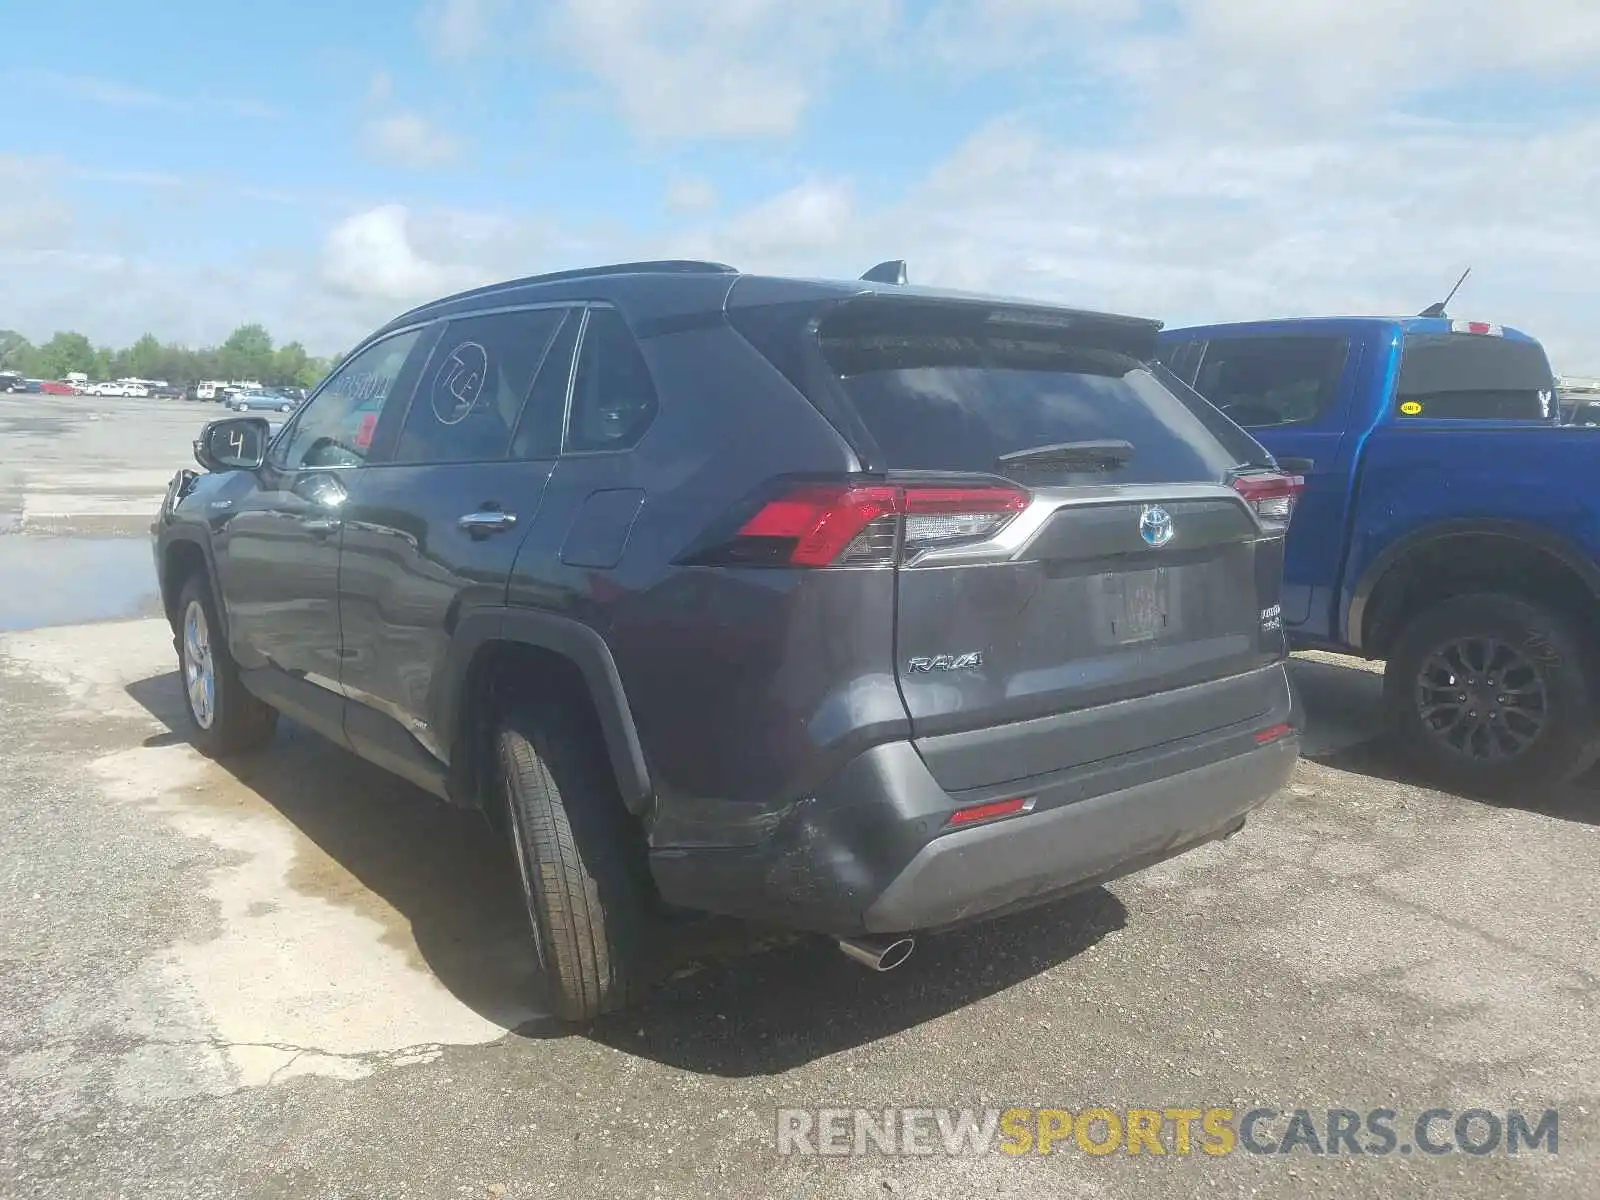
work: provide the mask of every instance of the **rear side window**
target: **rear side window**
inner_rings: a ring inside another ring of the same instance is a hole
[[[985,325],[983,308],[973,316],[953,307],[919,309],[907,304],[902,311],[883,306],[864,324],[845,317],[823,324],[819,347],[891,469],[991,473],[1014,476],[1030,484],[1206,481],[1219,479],[1240,463],[1142,362],[1104,349],[1064,328]],[[1052,460],[1049,448],[1074,443],[1127,444],[1121,461],[1083,462]],[[1030,450],[1041,451],[1039,460],[1001,463],[1002,457]]]
[[[657,394],[640,348],[622,317],[615,309],[597,307],[590,310],[579,347],[564,451],[569,453],[587,453],[626,450],[637,443],[654,418],[658,405]]]
[[[1468,333],[1406,334],[1394,406],[1399,416],[1413,418],[1546,420],[1551,418],[1554,388],[1553,372],[1539,343]]]
[[[1207,344],[1194,387],[1232,421],[1248,429],[1307,423],[1319,419],[1335,401],[1350,347],[1346,339],[1316,336],[1277,336],[1216,339]]]
[[[440,338],[417,385],[393,460],[397,463],[435,463],[495,461],[506,457],[521,419],[532,429],[539,423],[523,416],[523,408],[567,314],[567,309],[548,309],[493,314],[451,320]]]

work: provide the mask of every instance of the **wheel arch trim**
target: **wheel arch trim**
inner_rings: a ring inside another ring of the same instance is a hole
[[[1363,654],[1369,649],[1363,644],[1363,629],[1373,597],[1385,580],[1411,555],[1429,546],[1458,537],[1499,537],[1525,543],[1549,555],[1573,572],[1596,598],[1600,598],[1600,568],[1567,539],[1539,526],[1519,521],[1483,518],[1466,518],[1433,523],[1399,538],[1378,555],[1368,566],[1352,591],[1345,610],[1344,630],[1348,643]]]
[[[653,793],[648,766],[614,658],[602,636],[590,626],[574,619],[543,611],[485,605],[462,614],[456,626],[450,648],[445,681],[437,695],[436,728],[454,738],[462,711],[469,670],[482,646],[497,641],[526,646],[556,654],[574,664],[583,679],[600,724],[607,754],[627,809],[638,816],[646,811]]]
[[[162,531],[156,544],[158,583],[164,612],[172,619],[172,604],[176,603],[181,586],[168,578],[168,561],[177,546],[193,546],[202,557],[219,627],[218,632],[228,645],[229,623],[226,601],[222,595],[213,548],[208,538],[194,530],[184,527],[172,527]]]

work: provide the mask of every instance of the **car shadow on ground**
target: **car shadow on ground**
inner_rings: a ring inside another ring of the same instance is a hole
[[[1365,664],[1295,658],[1290,669],[1308,719],[1303,748],[1304,757],[1319,764],[1373,778],[1433,790],[1445,790],[1410,767],[1384,736],[1381,702],[1383,677]],[[1469,793],[1453,792],[1470,801],[1495,807],[1511,808],[1583,824],[1600,825],[1600,767],[1570,783],[1533,790],[1486,789]]]
[[[686,1070],[724,1076],[773,1074],[899,1032],[976,1003],[1071,959],[1126,923],[1126,909],[1103,887],[985,925],[922,939],[909,963],[883,975],[851,962],[823,938],[780,933],[725,919],[674,922],[658,942],[660,982],[631,1009],[581,1030],[527,1013],[537,1007],[538,981],[514,866],[504,837],[480,814],[457,810],[289,721],[282,721],[271,748],[218,766],[298,829],[330,862],[296,864],[289,885],[406,928],[391,932],[391,942],[415,949],[426,968],[464,1005],[526,1038],[584,1035],[619,1050]],[[176,671],[128,684],[127,693],[168,728],[146,739],[148,747],[186,741],[187,720]]]
[[[920,939],[915,953],[902,967],[880,975],[848,960],[830,943],[819,937],[791,938],[759,954],[718,955],[687,976],[666,979],[635,1009],[602,1019],[589,1032],[594,1039],[621,1051],[693,1072],[731,1077],[777,1074],[837,1052],[896,1034],[980,1002],[1074,958],[1126,924],[1127,912],[1118,898],[1102,886],[1063,900],[969,928]]]

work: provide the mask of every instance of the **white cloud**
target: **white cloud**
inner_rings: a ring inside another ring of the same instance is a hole
[[[180,109],[186,107],[183,102],[148,89],[128,84],[118,80],[82,74],[43,69],[28,68],[22,73],[23,77],[48,87],[66,90],[70,95],[97,103],[115,107],[161,109]]]
[[[20,73],[24,79],[64,93],[69,98],[85,100],[110,107],[158,110],[169,112],[189,112],[214,103],[241,117],[261,119],[273,118],[280,114],[272,106],[248,97],[239,97],[208,100],[205,105],[112,78],[40,68],[28,68]]]
[[[493,41],[494,25],[509,7],[509,0],[433,0],[422,9],[418,21],[420,34],[431,51],[443,58],[457,60],[469,57],[485,49]]]
[[[1149,111],[1199,124],[1224,119],[1235,125],[1298,128],[1308,121],[1336,121],[1409,101],[1469,79],[1481,86],[1521,73],[1553,78],[1600,59],[1600,8],[1590,0],[1528,0],[1515,7],[1492,0],[1391,0],[1379,10],[1344,0],[1303,0],[1291,5],[1268,0],[1176,0],[1177,25],[1162,32],[1129,35],[1115,42],[1113,56]]]
[[[846,181],[817,179],[807,181],[731,218],[718,233],[717,240],[728,245],[735,256],[752,256],[764,260],[793,261],[832,251],[845,242],[856,225],[852,189]]]
[[[785,136],[794,130],[826,78],[830,60],[839,52],[876,41],[889,28],[894,0],[815,0],[799,5],[786,0],[729,0],[710,6],[698,0],[562,0],[554,22],[554,36],[577,60],[611,90],[623,118],[642,135],[656,138]]]
[[[1143,0],[943,0],[907,30],[904,42],[907,54],[962,71],[997,69],[1009,70],[1056,55],[1070,55],[1096,44],[1100,34],[1140,17]]]
[[[711,183],[703,178],[680,176],[669,181],[664,198],[669,211],[680,214],[703,214],[716,208],[718,201],[717,191]]]
[[[322,250],[321,277],[335,289],[357,298],[402,302],[418,300],[446,290],[461,277],[461,268],[432,261],[419,254],[412,244],[407,208],[392,203],[352,215],[332,227]]]
[[[427,169],[442,166],[454,161],[460,150],[458,140],[425,118],[413,112],[399,111],[369,120],[364,131],[368,152],[381,161],[413,169]]]
[[[846,57],[893,48],[924,72],[1018,70],[1056,90],[1089,81],[1120,123],[1085,126],[1026,113],[989,123],[917,177],[870,180],[841,154],[801,160],[765,200],[734,208],[723,177],[672,176],[663,195],[669,229],[654,211],[630,227],[617,208],[575,226],[516,211],[447,211],[368,200],[353,204],[317,244],[275,260],[184,268],[139,262],[126,243],[89,237],[84,222],[52,213],[52,196],[0,187],[0,260],[23,268],[0,274],[0,305],[117,340],[161,319],[160,335],[213,340],[250,314],[319,348],[335,349],[409,303],[481,281],[598,262],[684,254],[766,271],[854,276],[882,258],[907,257],[913,281],[1030,295],[1184,322],[1333,311],[1414,312],[1441,294],[1469,262],[1475,270],[1452,310],[1524,327],[1545,340],[1559,371],[1600,374],[1600,345],[1592,337],[1600,272],[1600,112],[1508,116],[1501,124],[1415,117],[1442,88],[1553,84],[1600,66],[1600,8],[1590,0],[1528,0],[1519,11],[1478,0],[1392,0],[1381,16],[1348,1],[1160,0],[1177,22],[1156,19],[1157,0],[951,0],[931,16],[894,20],[894,0],[819,0],[803,7],[772,0],[732,0],[714,10],[685,0],[564,0],[550,33],[575,64],[595,74],[634,129],[650,137],[780,137],[797,129]],[[390,161],[439,166],[460,152],[451,136],[397,106],[393,84],[380,74],[370,88],[369,149]],[[473,6],[473,28],[505,33]]]

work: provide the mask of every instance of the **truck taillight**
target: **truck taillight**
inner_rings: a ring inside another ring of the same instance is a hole
[[[989,483],[976,486],[831,482],[794,484],[766,502],[738,527],[735,537],[693,558],[700,563],[805,567],[894,566],[901,555],[951,543],[993,536],[1029,504],[1029,493],[1019,488]]]
[[[1303,477],[1270,472],[1240,475],[1234,478],[1232,485],[1254,512],[1263,528],[1267,533],[1284,533],[1288,529],[1297,500],[1305,485]]]

